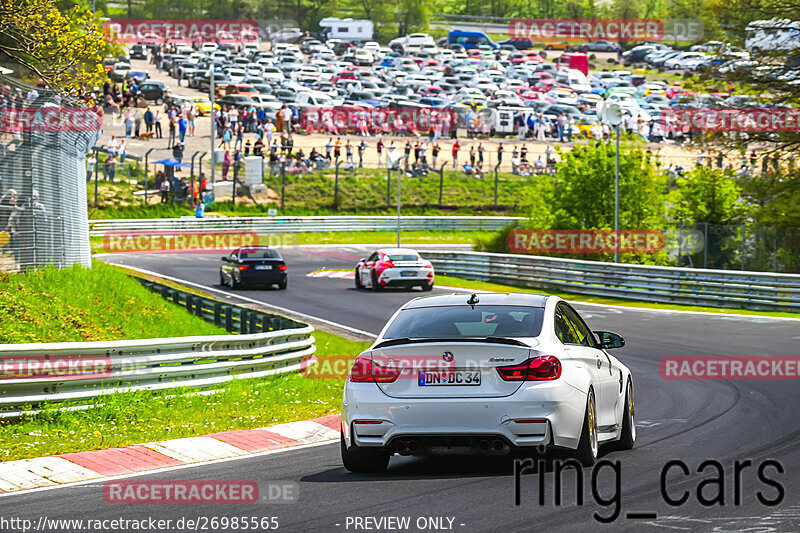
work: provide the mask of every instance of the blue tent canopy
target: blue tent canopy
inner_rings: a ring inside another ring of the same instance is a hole
[[[189,168],[193,165],[187,163],[183,163],[176,160],[176,159],[170,158],[156,161],[152,164],[161,164],[166,166],[173,167]]]

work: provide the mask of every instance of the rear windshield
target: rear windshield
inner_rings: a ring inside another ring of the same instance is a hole
[[[280,256],[276,250],[265,248],[252,249],[242,249],[239,253],[239,259],[265,259],[280,258]]]
[[[396,261],[400,262],[405,261],[418,261],[418,256],[414,254],[387,254],[388,258],[392,261]]]
[[[477,306],[473,309],[467,304],[456,307],[433,307],[406,309],[400,312],[384,334],[385,339],[409,338],[414,339],[420,338],[499,337],[535,337],[541,333],[544,308],[516,306]]]

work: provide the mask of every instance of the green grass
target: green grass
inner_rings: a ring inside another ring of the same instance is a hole
[[[744,309],[728,309],[711,307],[653,303],[649,302],[605,297],[600,297],[523,286],[471,280],[442,274],[437,274],[436,284],[440,287],[446,286],[496,292],[530,292],[540,294],[555,295],[571,301],[643,308],[705,312],[724,314],[741,314],[796,318],[800,318],[800,314],[785,312],[763,311]]]
[[[26,274],[0,274],[0,343],[58,342],[112,340],[222,334],[226,333],[224,329],[216,327],[161,298],[118,270],[96,261],[91,269],[76,266],[61,270],[50,268]]]
[[[396,233],[389,231],[362,231],[357,232],[349,232],[289,233],[259,235],[259,244],[271,246],[283,245],[332,244],[389,244],[396,243]],[[401,236],[402,245],[435,244],[472,244],[476,238],[485,239],[491,238],[495,233],[486,231],[445,231],[402,231]],[[93,253],[106,253],[103,237],[90,237],[91,249]]]
[[[338,205],[334,205],[335,172],[330,169],[300,176],[287,175],[284,190],[284,208],[279,208],[279,203],[264,201],[257,205],[240,201],[235,205],[231,202],[217,202],[207,207],[207,215],[214,214],[248,216],[266,215],[271,208],[278,208],[281,216],[300,216],[340,214],[389,215],[394,214],[396,203],[397,172],[392,173],[388,206],[387,201],[387,171],[382,169],[359,169],[356,175],[351,172],[340,171]],[[515,214],[539,195],[537,183],[542,177],[524,177],[502,172],[498,177],[498,208],[494,206],[494,174],[490,172],[484,180],[466,176],[462,173],[445,170],[441,206],[439,202],[439,175],[432,173],[425,177],[415,178],[404,176],[402,180],[402,200],[404,213],[412,215],[469,214]],[[132,195],[136,187],[126,184],[102,182],[98,196],[98,207],[94,208],[94,183],[88,185],[89,219],[150,218],[186,216],[194,214],[188,205],[155,204],[144,207],[142,197]],[[277,194],[281,192],[282,184],[279,176],[265,176],[265,184]]]

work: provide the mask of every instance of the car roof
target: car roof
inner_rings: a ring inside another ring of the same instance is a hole
[[[547,300],[550,296],[531,293],[479,293],[477,306],[486,305],[520,306],[537,307],[544,308]],[[402,309],[420,308],[437,306],[449,306],[468,305],[467,300],[471,297],[464,293],[458,294],[454,294],[430,296],[417,298],[407,303]]]

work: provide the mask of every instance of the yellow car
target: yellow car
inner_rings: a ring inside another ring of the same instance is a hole
[[[209,98],[200,96],[201,97],[193,97],[193,102],[195,106],[198,110],[199,115],[203,116],[211,113],[211,102]],[[216,110],[220,110],[221,106],[215,103],[214,106]]]
[[[576,125],[580,132],[581,137],[591,138],[591,129],[592,125],[598,122],[597,118],[593,116],[585,116],[576,121]]]

